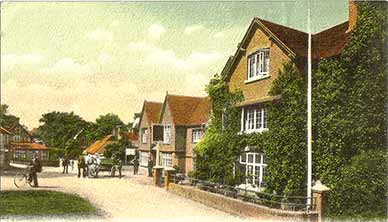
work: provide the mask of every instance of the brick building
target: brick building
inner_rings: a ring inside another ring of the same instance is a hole
[[[188,173],[193,170],[193,149],[196,143],[200,140],[204,133],[208,121],[210,110],[210,101],[208,97],[193,97],[167,94],[162,107],[158,123],[156,125],[155,123],[153,140],[154,144],[158,142],[157,155],[157,164],[166,167],[178,167],[182,173]],[[158,127],[161,130],[157,130]]]
[[[241,110],[241,133],[260,133],[269,129],[267,124],[268,120],[266,104],[275,100],[281,99],[280,96],[271,96],[268,94],[273,82],[277,77],[284,64],[290,61],[294,63],[302,75],[307,75],[308,37],[307,33],[277,24],[258,18],[254,18],[238,47],[234,55],[229,58],[222,72],[222,77],[227,83],[230,91],[241,90],[244,96],[244,100],[237,105]],[[318,33],[312,35],[312,59],[314,63],[323,58],[338,56],[349,41],[351,36],[351,31],[356,23],[357,9],[352,1],[349,1],[349,21],[342,23]],[[245,173],[247,177],[245,186],[261,189],[265,184],[263,180],[266,165],[264,152],[253,152],[251,147],[246,147],[240,159],[240,163],[245,169]]]

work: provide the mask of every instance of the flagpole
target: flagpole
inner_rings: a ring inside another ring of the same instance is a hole
[[[312,69],[311,48],[312,44],[311,33],[311,8],[310,1],[312,0],[308,0],[308,16],[307,20],[308,30],[308,74],[307,103],[307,208],[310,209],[311,207],[311,198],[312,176],[312,115],[311,111],[312,101],[312,83],[311,78],[312,80],[311,73]]]

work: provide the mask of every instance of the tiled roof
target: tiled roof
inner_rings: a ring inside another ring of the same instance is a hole
[[[91,154],[99,153],[103,153],[104,149],[104,148],[110,141],[113,137],[112,135],[109,135],[100,140],[98,140],[91,145],[87,148],[85,149],[86,153]]]
[[[195,97],[175,95],[168,94],[166,97],[166,101],[170,109],[173,120],[175,125],[198,125],[206,123],[208,121],[210,109],[210,99],[207,97]]]
[[[161,112],[162,106],[164,104],[156,102],[144,101],[144,106],[143,108],[149,122],[151,123],[155,123],[158,121],[159,117],[159,113]]]
[[[14,133],[12,133],[6,129],[2,127],[0,127],[0,133],[12,135]]]
[[[304,32],[294,29],[259,18],[254,18],[251,23],[239,47],[233,56],[229,58],[222,72],[222,76],[228,78],[238,61],[244,50],[249,43],[251,38],[256,30],[259,28],[265,32],[275,42],[292,57],[303,58],[297,60],[298,62],[307,63],[308,47],[308,34]],[[312,58],[316,60],[329,57],[335,56],[340,54],[348,42],[350,41],[351,33],[348,28],[349,28],[348,21],[335,26],[318,33],[312,34]]]
[[[307,45],[308,38],[308,34],[304,32],[294,29],[268,21],[264,20],[260,18],[256,18],[258,22],[262,24],[266,28],[276,37],[297,56],[306,56],[308,51],[308,43]]]
[[[18,143],[12,142],[11,144],[10,142],[11,148],[12,149],[19,149],[36,150],[46,150],[48,149],[45,145],[37,143]]]
[[[348,22],[345,22],[332,27],[318,33],[312,34],[312,55],[313,59],[319,59],[334,56],[340,54],[345,46],[350,40],[350,32],[347,32],[348,28]],[[257,18],[260,22],[274,34],[282,42],[289,48],[298,56],[307,57],[308,49],[308,34],[304,32],[300,31],[284,26],[277,24],[258,18]]]
[[[312,35],[312,58],[317,59],[325,58],[333,56],[338,55],[342,52],[346,45],[350,40],[351,32],[347,32],[348,28],[348,22],[345,22],[330,28],[318,33]]]

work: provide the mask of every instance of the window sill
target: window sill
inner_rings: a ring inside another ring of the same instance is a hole
[[[249,134],[256,133],[260,133],[270,130],[267,128],[260,128],[262,129],[248,130],[244,131],[240,131],[241,134]]]
[[[259,76],[252,78],[249,79],[244,81],[245,85],[246,84],[254,82],[265,79],[269,78],[270,76],[269,74],[265,74],[267,75]]]

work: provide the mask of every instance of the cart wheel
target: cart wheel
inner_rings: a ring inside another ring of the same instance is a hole
[[[17,188],[19,188],[25,186],[27,182],[27,175],[23,173],[19,172],[15,175],[14,179],[14,183]]]

